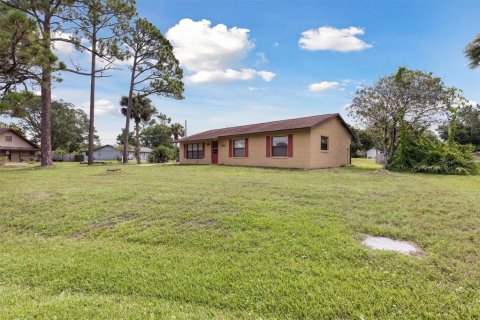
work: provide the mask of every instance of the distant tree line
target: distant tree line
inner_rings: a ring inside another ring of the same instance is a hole
[[[124,163],[128,162],[127,155],[131,120],[138,122],[134,111],[135,99],[141,100],[153,95],[159,95],[177,99],[183,99],[183,72],[169,42],[155,26],[145,19],[138,17],[134,0],[0,0],[0,99],[7,102],[9,94],[24,94],[25,107],[19,104],[3,103],[2,112],[6,114],[13,114],[25,124],[28,118],[35,119],[39,118],[35,131],[30,130],[41,145],[41,166],[46,167],[52,166],[52,152],[58,145],[54,136],[58,130],[53,123],[61,118],[56,109],[66,103],[52,101],[52,82],[61,81],[61,73],[68,72],[90,78],[90,97],[88,123],[88,163],[93,164],[93,151],[96,137],[94,123],[96,82],[98,78],[110,76],[110,72],[118,68],[117,61],[127,61],[130,76],[129,87],[124,89],[129,92],[124,101],[125,110]],[[90,53],[90,66],[86,67],[73,62],[60,61],[54,52],[54,46],[60,43],[67,43],[80,52]],[[75,109],[76,121],[82,122],[82,131],[84,127],[84,115],[70,105],[69,109]],[[40,88],[39,98],[31,98],[32,88]],[[79,142],[73,142],[67,146],[71,149]],[[34,111],[35,115],[25,116]],[[69,113],[63,110],[62,116]],[[33,111],[32,104],[38,108]]]

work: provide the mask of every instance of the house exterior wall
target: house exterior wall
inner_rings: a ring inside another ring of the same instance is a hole
[[[187,143],[204,143],[205,151],[205,157],[201,159],[187,159],[185,155],[185,145],[186,143],[180,143],[179,154],[179,160],[181,164],[211,164],[211,141],[192,141]],[[220,142],[219,144],[219,150],[220,148]]]
[[[351,136],[338,118],[332,118],[318,126],[311,129],[311,143],[310,147],[311,157],[310,168],[326,168],[343,166],[350,163],[350,154]],[[320,146],[321,136],[329,137],[328,150],[326,151],[321,150]]]
[[[28,143],[23,139],[16,134],[10,131],[0,133],[0,146],[3,148],[27,148],[31,149],[32,145]],[[12,141],[10,142],[6,141],[6,136],[12,136]]]
[[[150,155],[150,152],[140,152],[140,159],[144,161],[148,160]],[[135,159],[135,151],[128,151],[129,160],[131,160]]]
[[[310,129],[302,129],[304,130],[284,131],[241,136],[237,136],[219,139],[219,164],[232,165],[252,166],[271,167],[296,168],[309,168],[310,162],[310,152],[309,148],[310,142]],[[293,157],[266,157],[266,136],[287,136],[292,133],[293,145]],[[248,157],[229,157],[229,140],[243,139],[248,137]]]
[[[120,151],[119,151],[113,147],[109,146],[106,146],[94,151],[93,154],[94,160],[116,160],[121,159],[122,155]]]
[[[350,163],[350,151],[351,137],[349,133],[338,118],[333,118],[318,126],[313,128],[294,130],[224,137],[218,139],[218,164],[229,165],[271,167],[294,168],[304,168],[308,169],[336,167],[348,164]],[[211,164],[211,141],[193,141],[189,142],[180,142],[180,164]],[[283,136],[287,136],[292,134],[293,148],[293,157],[266,157],[266,137]],[[230,157],[229,144],[229,140],[245,139],[248,138],[248,157]],[[185,154],[185,145],[188,143],[201,143],[205,143],[205,157],[201,159],[186,159]],[[320,136],[329,136],[329,151],[320,151]]]
[[[14,132],[10,131],[0,133],[0,157],[8,157],[12,162],[33,161],[38,160],[39,151],[37,149]],[[12,141],[7,141],[7,137],[12,137]]]

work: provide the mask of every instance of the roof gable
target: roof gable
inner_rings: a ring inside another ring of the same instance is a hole
[[[261,133],[311,128],[321,124],[327,120],[337,117],[351,135],[353,136],[351,131],[338,113],[333,114],[327,114],[291,119],[268,122],[232,127],[211,130],[203,132],[178,140],[180,142],[217,139],[220,137]]]
[[[39,147],[24,136],[17,131],[13,129],[9,128],[0,128],[0,134],[7,133],[5,132],[10,132],[17,136],[30,145],[34,148],[36,149],[40,149]]]

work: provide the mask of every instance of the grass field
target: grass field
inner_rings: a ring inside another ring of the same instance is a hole
[[[313,171],[209,166],[119,166],[122,172],[106,174],[106,166],[87,167],[76,164],[60,164],[52,169],[24,168],[0,170],[0,318],[76,318],[275,319],[438,319],[480,319],[480,176],[450,176],[411,174],[378,174],[376,166],[367,160],[355,160],[355,167]],[[360,244],[365,234],[380,235],[416,242],[424,252],[417,257],[388,251],[373,251]]]

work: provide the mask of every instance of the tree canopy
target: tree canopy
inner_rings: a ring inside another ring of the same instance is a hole
[[[441,125],[439,126],[438,131],[441,138],[446,141],[449,139],[449,136],[452,125],[455,125],[455,131],[452,138],[456,142],[463,145],[470,144],[474,146],[475,150],[480,151],[480,105],[475,105],[469,104],[456,110],[456,115],[454,121],[446,121]]]
[[[358,90],[348,112],[360,123],[373,129],[382,139],[381,144],[387,159],[393,157],[398,146],[399,138],[399,129],[402,124],[408,130],[423,132],[439,122],[441,118],[446,116],[449,106],[464,100],[457,89],[446,87],[441,78],[434,76],[430,73],[400,67],[396,73],[381,78],[373,85]]]
[[[69,152],[77,152],[85,149],[86,145],[88,129],[88,118],[86,114],[83,110],[77,108],[72,104],[62,100],[52,101],[52,149],[56,150],[60,149]],[[19,120],[18,126],[26,133],[31,136],[34,143],[39,143],[41,139],[41,98],[28,92],[12,93],[7,95],[0,105],[0,114]],[[99,137],[95,136],[96,140]]]
[[[466,56],[469,60],[470,61],[469,66],[472,69],[476,68],[480,66],[480,34],[477,34],[477,35],[471,42],[467,44],[464,51]]]

